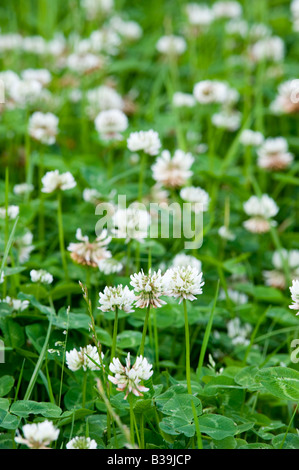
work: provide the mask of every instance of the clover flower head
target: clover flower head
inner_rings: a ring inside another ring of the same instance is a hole
[[[42,270],[31,270],[30,273],[31,280],[33,283],[50,284],[53,282],[53,276],[49,273],[47,271],[40,269]]]
[[[99,302],[101,306],[97,308],[104,312],[113,311],[117,310],[115,308],[122,310],[127,313],[133,312],[133,303],[136,298],[134,292],[129,289],[128,286],[123,287],[122,285],[119,285],[115,287],[106,286],[103,293],[99,292]]]
[[[143,131],[135,132],[131,133],[127,141],[127,145],[129,150],[133,152],[139,151],[141,150],[145,153],[149,155],[153,156],[158,154],[161,146],[161,144],[158,133],[152,129],[148,131]]]
[[[150,389],[141,384],[141,381],[149,380],[153,373],[152,369],[152,365],[142,356],[138,356],[133,366],[131,367],[130,353],[128,353],[125,366],[122,365],[118,358],[113,358],[111,363],[109,367],[110,371],[114,374],[114,377],[109,374],[108,378],[113,384],[117,385],[117,390],[126,392],[124,399],[127,399],[129,393],[132,393],[136,396],[143,396],[142,392],[146,392]]]
[[[243,206],[244,210],[247,215],[252,217],[243,223],[244,227],[249,231],[253,233],[265,233],[269,231],[271,227],[277,223],[270,219],[278,213],[279,209],[275,201],[266,194],[263,194],[261,197],[251,196],[248,201],[245,202]]]
[[[57,440],[60,430],[56,429],[51,421],[45,420],[45,421],[38,423],[27,424],[22,427],[24,437],[21,437],[18,432],[14,440],[19,444],[23,444],[32,449],[47,449],[51,442]]]
[[[81,368],[85,371],[90,370],[99,370],[100,368],[95,362],[101,366],[104,356],[102,352],[100,359],[98,351],[96,347],[97,346],[87,345],[88,346],[82,347],[78,350],[74,348],[74,349],[66,353],[66,362],[69,369],[75,372]],[[90,359],[92,357],[93,361]]]
[[[155,308],[158,308],[167,303],[159,297],[165,295],[164,289],[163,276],[160,269],[156,272],[157,271],[152,272],[150,268],[148,274],[144,274],[143,270],[130,276],[131,280],[130,284],[133,286],[135,292],[137,293],[136,298],[135,306],[138,308],[147,308],[151,306]]]
[[[70,172],[66,172],[61,174],[60,175],[58,170],[56,170],[47,172],[42,179],[43,188],[42,186],[42,192],[47,193],[51,193],[59,189],[63,191],[71,189],[76,186],[76,182],[73,176]]]
[[[100,262],[111,257],[111,252],[105,247],[111,242],[111,237],[108,237],[106,230],[103,230],[101,234],[96,238],[94,242],[90,242],[88,236],[83,236],[82,232],[79,227],[76,232],[76,237],[79,242],[77,243],[70,243],[67,250],[71,252],[71,257],[76,263],[93,267],[98,267]]]
[[[205,284],[202,280],[203,273],[199,271],[197,267],[187,266],[181,266],[173,268],[169,268],[164,275],[163,281],[166,294],[165,295],[171,296],[179,300],[179,304],[184,300],[196,300],[196,296],[202,294],[202,286]]]
[[[77,436],[72,439],[66,444],[66,449],[96,449],[97,447],[97,443],[95,440],[88,437],[82,436]]]

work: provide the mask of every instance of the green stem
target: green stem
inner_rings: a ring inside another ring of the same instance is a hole
[[[115,314],[114,325],[113,334],[113,338],[111,354],[111,361],[112,363],[112,359],[115,357],[116,347],[117,338],[118,322],[118,307],[116,307]]]
[[[149,317],[150,311],[150,306],[151,308],[150,304],[147,308],[145,318],[143,329],[141,344],[140,349],[140,355],[144,356],[144,351],[145,341],[147,329]]]
[[[129,398],[130,410],[130,440],[133,445],[134,445],[135,441],[134,430],[134,417],[133,402],[133,398],[130,394]]]
[[[144,430],[144,417],[143,413],[141,413],[140,418],[140,434],[141,446],[140,444],[141,449],[145,449],[145,445]]]
[[[60,190],[58,193],[58,210],[57,215],[58,219],[59,239],[60,249],[62,261],[62,263],[65,275],[65,280],[69,280],[67,265],[65,249],[64,236],[63,224],[62,213],[62,194]]]
[[[82,387],[82,408],[85,408],[86,398],[86,394],[87,378],[87,371],[84,371],[84,375]]]
[[[155,355],[157,371],[159,372],[159,346],[158,333],[157,322],[156,313],[156,309],[153,309],[154,331],[155,352]]]
[[[197,371],[197,376],[200,380],[201,372],[205,355],[208,344],[209,339],[212,327],[213,319],[217,300],[219,291],[220,280],[217,284],[216,292],[210,316],[205,332],[201,349],[200,354]]]
[[[295,408],[289,423],[285,434],[282,442],[280,446],[280,449],[282,449],[287,436],[292,423],[298,409],[298,403]]]
[[[143,190],[143,184],[144,178],[146,171],[147,154],[144,152],[143,152],[141,157],[140,172],[139,177],[138,196],[138,201],[140,201],[142,200]]]
[[[185,324],[185,338],[186,346],[185,344],[186,352],[186,374],[187,386],[188,394],[191,395],[191,402],[194,420],[196,431],[198,448],[202,450],[202,441],[201,434],[199,426],[197,414],[195,406],[193,399],[191,383],[191,379],[190,356],[190,345],[189,328],[188,319],[187,304],[186,299],[183,299],[184,312]]]

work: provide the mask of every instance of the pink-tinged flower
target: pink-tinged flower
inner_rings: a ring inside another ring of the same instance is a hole
[[[118,358],[113,358],[112,362],[109,367],[110,371],[114,374],[114,377],[108,374],[108,378],[113,384],[117,385],[117,391],[121,391],[126,392],[124,399],[127,399],[128,394],[132,393],[136,396],[143,396],[142,392],[146,392],[150,389],[140,384],[142,383],[139,382],[149,380],[153,373],[152,369],[152,365],[146,359],[141,356],[138,356],[133,366],[131,368],[130,353],[128,353],[126,360],[126,366],[122,365]]]
[[[252,217],[243,223],[244,227],[249,231],[253,233],[265,233],[269,231],[271,227],[277,223],[270,218],[274,217],[278,213],[279,209],[274,200],[267,195],[268,194],[264,194],[260,197],[252,196],[243,205],[245,213]]]
[[[194,161],[194,157],[190,153],[186,153],[181,150],[176,150],[172,158],[169,150],[164,150],[161,155],[157,159],[155,163],[152,167],[153,175],[153,179],[159,183],[166,187],[181,187],[187,183],[188,179],[194,174],[190,169]]]
[[[165,295],[163,277],[160,270],[152,273],[150,269],[147,275],[141,270],[140,272],[130,276],[131,280],[130,284],[133,286],[135,292],[137,293],[135,306],[138,308],[146,308],[150,306],[157,308],[161,307],[163,305],[167,303],[159,297]]]
[[[90,242],[88,236],[83,236],[80,227],[76,233],[76,237],[79,243],[70,243],[67,250],[71,252],[71,258],[77,263],[82,265],[86,265],[94,267],[98,267],[100,262],[111,257],[110,251],[106,249],[106,245],[110,244],[111,238],[107,236],[107,231],[103,230],[101,234],[96,238],[94,242]]]
[[[289,167],[295,157],[288,150],[288,144],[286,140],[282,137],[278,137],[276,138],[270,138],[266,139],[262,146],[257,150],[258,158],[258,166],[265,169],[270,170],[281,170]]]
[[[293,79],[285,82],[279,85],[278,90],[278,94],[274,101],[271,104],[270,108],[274,114],[291,114],[299,112],[299,79]]]
[[[120,134],[127,129],[128,125],[128,119],[126,115],[122,111],[118,109],[108,109],[100,112],[97,116],[95,120],[95,127],[102,139],[107,140],[122,140],[122,135]]]
[[[265,280],[265,284],[269,286],[284,290],[287,285],[287,280],[285,275],[283,263],[287,264],[290,271],[290,275],[293,280],[299,280],[299,250],[287,250],[283,249],[280,251],[274,251],[272,259],[272,263],[275,269],[268,271],[263,271],[263,275]]]

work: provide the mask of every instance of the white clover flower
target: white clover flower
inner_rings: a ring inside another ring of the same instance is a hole
[[[245,346],[249,345],[250,341],[247,338],[249,334],[250,334],[252,330],[252,326],[250,324],[246,323],[243,325],[241,325],[241,320],[237,317],[228,322],[227,325],[228,336],[232,339],[232,344],[235,345],[241,345]]]
[[[88,52],[83,52],[81,53],[73,53],[69,55],[66,59],[66,67],[75,72],[81,74],[87,74],[102,68],[104,62],[103,58],[95,54]]]
[[[130,276],[131,280],[130,284],[134,289],[135,293],[137,293],[136,298],[135,306],[138,308],[147,308],[151,306],[155,308],[158,308],[167,303],[159,297],[165,295],[164,283],[163,282],[163,277],[160,270],[152,272],[150,268],[148,274],[144,274],[143,270]]]
[[[42,55],[46,53],[47,49],[47,43],[45,39],[41,36],[28,36],[23,38],[22,41],[22,49],[27,52],[32,53],[39,55]]]
[[[138,240],[139,242],[143,242],[144,239],[147,238],[151,219],[150,214],[141,206],[137,203],[133,203],[127,208],[118,208],[112,217],[113,223],[114,228],[110,231],[114,237],[121,238],[125,238],[127,243],[132,239]]]
[[[4,207],[0,207],[0,218],[5,219],[7,213],[7,215],[10,220],[14,220],[19,214],[19,206],[13,205],[11,205],[7,207],[7,212],[6,209]]]
[[[21,73],[22,78],[25,80],[34,80],[40,82],[42,86],[46,86],[47,85],[51,82],[52,78],[51,74],[48,69],[34,69],[30,68],[25,70]]]
[[[86,11],[86,13],[87,19],[91,20],[95,19],[98,15],[102,14],[107,15],[113,10],[114,6],[114,0],[81,0],[81,5]]]
[[[213,114],[212,117],[212,122],[216,127],[228,130],[228,131],[233,132],[240,128],[242,115],[239,111],[235,110],[230,110],[224,109],[218,113]]]
[[[16,50],[21,49],[23,39],[21,35],[16,33],[9,33],[5,34],[1,33],[0,38],[0,51],[4,51],[3,52],[12,50]]]
[[[187,45],[185,40],[183,37],[174,35],[169,35],[167,36],[163,36],[157,41],[156,45],[156,49],[161,53],[167,55],[179,55],[183,54],[186,50],[187,49]]]
[[[195,106],[196,102],[196,101],[193,95],[189,93],[177,92],[175,92],[173,96],[172,101],[173,106],[177,108],[184,107],[190,108]]]
[[[88,437],[82,436],[77,436],[72,439],[66,444],[66,449],[97,449],[97,443],[95,440]]]
[[[270,107],[271,111],[275,114],[291,114],[299,112],[299,79],[294,79],[284,82],[278,86],[278,94],[274,101],[272,102]]]
[[[88,115],[93,118],[96,117],[99,112],[106,110],[116,109],[121,110],[124,108],[124,101],[120,94],[114,89],[109,86],[102,85],[97,88],[87,91],[86,97],[88,102],[87,111]]]
[[[232,35],[238,35],[243,38],[247,36],[249,27],[247,21],[238,18],[236,19],[232,19],[225,24],[225,30],[227,34]]]
[[[189,186],[191,187],[182,188],[180,192],[180,197],[185,201],[192,204],[192,210],[196,213],[204,212],[208,210],[210,199],[209,195],[206,191],[199,187]]]
[[[133,152],[139,151],[141,150],[147,154],[153,156],[158,154],[161,146],[161,144],[158,133],[152,129],[148,131],[143,131],[135,132],[131,133],[127,141],[127,145],[129,150]]]
[[[105,140],[121,140],[122,138],[121,133],[127,129],[128,125],[128,119],[126,115],[122,111],[118,109],[111,109],[109,110],[101,111],[97,116],[95,120],[95,127],[100,136]]]
[[[277,137],[275,138],[267,138],[264,142],[262,146],[257,150],[258,158],[258,166],[265,169],[274,170],[280,170],[289,167],[295,157],[288,150],[288,144],[285,138],[281,137]]]
[[[283,249],[280,251],[274,251],[272,258],[272,262],[275,269],[268,271],[263,271],[263,275],[265,280],[265,284],[269,286],[284,290],[287,285],[287,280],[284,271],[284,265],[283,261],[287,264],[290,270],[291,276],[294,280],[299,279],[299,250],[289,250]]]
[[[19,312],[23,311],[27,309],[29,305],[29,301],[28,300],[24,300],[24,301],[18,299],[14,299],[8,296],[7,295],[4,299],[0,299],[0,303],[2,302],[7,304],[11,307],[14,312]]]
[[[124,21],[121,17],[117,16],[113,16],[110,20],[109,22],[109,26],[118,34],[124,38],[130,41],[135,41],[141,38],[142,37],[143,31],[141,27],[137,22],[133,21]]]
[[[299,29],[299,1],[297,0],[293,0],[291,3],[290,8],[292,17],[293,25],[293,30],[298,33]]]
[[[118,358],[113,358],[111,362],[109,367],[110,371],[114,374],[114,377],[108,374],[108,379],[117,386],[116,390],[126,392],[124,399],[127,399],[129,393],[132,393],[136,396],[143,396],[142,392],[146,392],[150,389],[140,384],[142,383],[139,382],[149,380],[152,375],[153,375],[152,366],[147,360],[147,359],[141,356],[138,356],[133,366],[131,368],[130,353],[128,353],[126,360],[126,366],[122,365]]]
[[[107,259],[104,259],[100,260],[98,264],[99,270],[105,274],[106,275],[108,275],[120,272],[123,268],[123,264],[115,259],[111,258]]]
[[[43,186],[42,188],[42,192],[47,193],[51,193],[57,190],[61,190],[63,191],[71,189],[75,187],[77,183],[74,179],[73,175],[69,172],[67,172],[60,174],[58,170],[53,170],[55,171],[50,171],[45,174],[42,179]]]
[[[103,360],[104,356],[103,352],[100,359],[98,351],[96,347],[97,346],[87,345],[88,346],[82,347],[78,350],[74,348],[70,351],[66,352],[66,362],[69,369],[75,372],[81,368],[85,371],[90,370],[100,370],[100,365],[101,367]]]
[[[188,3],[186,6],[186,11],[188,23],[193,26],[204,27],[206,27],[210,25],[214,19],[214,15],[212,9],[207,6],[206,4]]]
[[[244,129],[246,130],[243,130],[240,136],[240,142],[245,146],[253,146],[257,147],[262,145],[264,141],[264,137],[262,133],[248,129]]]
[[[240,3],[236,1],[218,1],[213,4],[212,8],[215,18],[236,18],[241,16],[242,14],[242,7]]]
[[[224,225],[218,229],[218,235],[222,238],[226,240],[233,241],[236,239],[236,235],[230,230],[229,229],[229,228]]]
[[[227,291],[228,296],[235,304],[239,305],[243,305],[247,303],[248,303],[248,296],[245,294],[235,290],[231,288],[228,288]],[[219,293],[219,300],[225,300],[226,298],[226,294],[224,290],[222,288]]]
[[[271,218],[278,214],[279,209],[274,200],[267,195],[268,194],[263,194],[261,197],[251,196],[248,201],[245,202],[243,206],[244,210],[247,215],[252,217],[243,223],[244,227],[249,231],[253,233],[265,233],[270,230],[271,226],[275,225],[275,221],[271,220]]]
[[[58,439],[59,434],[60,430],[54,427],[53,422],[47,420],[37,423],[27,424],[22,427],[24,437],[21,437],[18,432],[14,440],[19,444],[23,444],[32,449],[47,449],[50,444],[54,441]]]
[[[191,255],[187,255],[183,253],[179,253],[173,258],[172,263],[172,267],[185,267],[190,266],[197,269],[200,273],[202,266],[201,261]]]
[[[201,104],[219,103],[223,103],[227,100],[228,88],[227,84],[223,82],[215,80],[204,80],[199,82],[194,85],[193,94],[197,102]]]
[[[199,271],[196,267],[186,266],[180,267],[169,268],[164,275],[163,278],[164,287],[165,291],[165,295],[175,297],[173,298],[179,299],[180,304],[184,299],[194,301],[192,300],[196,300],[196,296],[202,294],[202,287],[204,284],[202,277],[203,273]]]
[[[58,125],[59,121],[58,117],[51,113],[46,113],[36,112],[31,115],[29,120],[29,124],[28,131],[30,136],[34,139],[44,144],[49,145],[54,144],[56,140],[56,136],[58,132]]]
[[[271,35],[271,30],[266,24],[262,23],[255,23],[250,27],[249,34],[249,38],[250,36],[251,41],[255,42],[263,38],[270,37]]]
[[[193,173],[190,169],[194,161],[194,157],[190,153],[186,153],[181,150],[176,150],[172,158],[169,150],[164,150],[159,158],[158,157],[154,165],[151,167],[153,172],[153,179],[166,187],[180,187],[184,185],[193,174]]]
[[[265,60],[276,62],[281,62],[284,58],[285,52],[285,48],[283,40],[277,36],[265,38],[259,40],[251,47],[250,52],[251,57],[254,62],[259,62]]]
[[[32,244],[33,238],[33,234],[29,231],[28,231],[22,236],[17,238],[14,242],[14,246],[17,248],[18,252],[18,257],[19,261],[21,264],[26,262],[29,260],[30,254],[34,249],[35,248]]]
[[[85,188],[83,191],[83,200],[86,202],[88,202],[93,204],[97,204],[100,200],[101,196],[100,192],[96,189],[89,188]]]
[[[90,242],[88,236],[83,236],[80,228],[78,228],[76,232],[76,238],[80,243],[70,243],[67,249],[71,252],[71,257],[76,263],[93,267],[98,267],[100,261],[104,259],[110,258],[112,256],[110,251],[106,249],[106,245],[110,244],[111,238],[107,234],[107,230],[103,230],[101,234],[96,238],[94,242]]]
[[[114,55],[118,54],[120,45],[121,47],[122,41],[120,35],[116,32],[110,27],[106,27],[104,28],[95,30],[91,34],[89,39],[89,43],[91,50],[98,54],[99,52],[103,52],[110,55]]]
[[[41,83],[35,80],[21,80],[15,81],[9,86],[9,95],[12,101],[19,107],[24,107],[28,104],[32,104],[36,102],[40,97],[42,93],[42,87]]]
[[[1,285],[4,281],[5,275],[4,277],[4,272],[2,272],[4,271],[0,272],[0,283]]]
[[[34,188],[33,184],[25,183],[20,183],[22,184],[18,184],[14,185],[13,190],[14,194],[19,195],[17,196],[27,194],[33,191],[34,189]]]
[[[298,313],[295,315],[299,315],[299,280],[294,280],[292,281],[292,285],[290,288],[291,296],[293,303],[293,304],[288,307],[295,310],[298,310]]]
[[[42,270],[31,270],[30,273],[31,281],[34,283],[51,284],[53,281],[53,276],[45,270],[41,269]]]
[[[123,287],[121,284],[115,287],[106,286],[103,293],[99,292],[99,302],[101,306],[97,308],[104,312],[113,311],[117,309],[123,310],[124,312],[129,313],[134,311],[133,307],[133,303],[136,299],[134,292],[129,289],[128,286]]]

